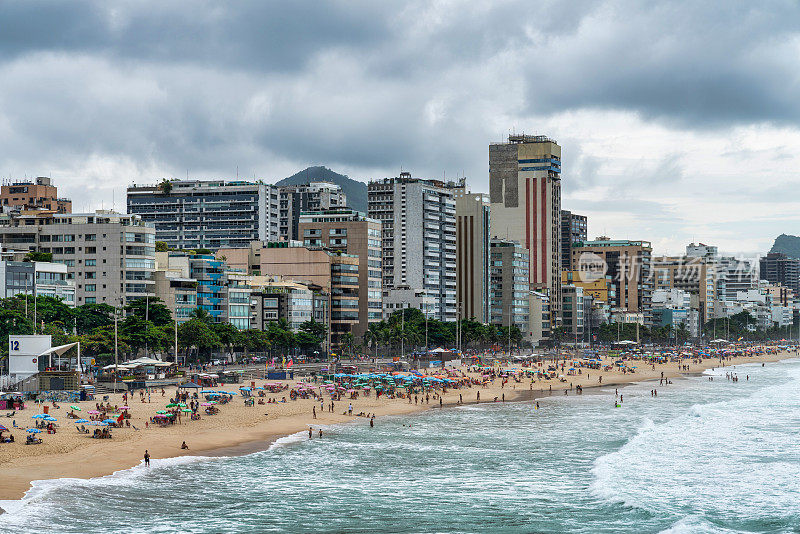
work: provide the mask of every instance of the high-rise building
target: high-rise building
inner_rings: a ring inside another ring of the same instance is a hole
[[[561,260],[562,270],[572,270],[571,262],[572,258],[571,249],[573,245],[587,240],[587,217],[585,216],[576,214],[566,210],[561,210]]]
[[[404,172],[398,177],[368,183],[368,195],[369,217],[382,221],[383,269],[383,289],[390,292],[396,288],[422,290],[425,294],[423,300],[433,299],[432,309],[423,311],[431,318],[447,321],[456,320],[459,314],[456,298],[456,209],[453,191],[442,182],[412,178],[410,173]]]
[[[607,238],[599,238],[594,241],[587,241],[574,246],[572,250],[573,258],[572,265],[581,271],[585,271],[587,279],[610,277],[615,286],[614,299],[608,303],[614,313],[626,317],[640,316],[643,323],[649,325],[652,321],[650,314],[653,283],[651,278],[652,260],[651,256],[652,250],[651,244],[646,241],[614,240]]]
[[[327,325],[333,346],[345,342],[344,336],[349,333],[355,334],[359,325],[359,289],[360,257],[353,255],[341,253],[321,248],[301,246],[298,241],[269,243],[261,251],[261,273],[266,276],[279,275],[285,279],[318,285],[331,296],[330,311],[330,324]]]
[[[530,339],[536,329],[531,327],[529,276],[529,252],[516,241],[493,238],[491,242],[491,293],[490,322],[495,325],[504,326],[515,325],[520,329],[526,339]]]
[[[718,298],[717,291],[717,265],[715,256],[705,255],[688,255],[684,256],[663,256],[653,258],[653,272],[654,290],[670,290],[675,289],[684,291],[693,297],[693,301],[690,307],[697,310],[702,321],[706,322],[715,316]]]
[[[359,257],[358,279],[359,322],[352,330],[353,335],[357,337],[363,336],[370,322],[379,322],[382,318],[382,298],[381,221],[366,217],[364,213],[346,208],[340,208],[309,212],[303,212],[300,216],[298,230],[302,237],[304,246],[310,248],[324,248]]]
[[[4,249],[12,251],[35,251],[52,254],[52,262],[67,265],[67,278],[75,281],[76,291],[76,304],[103,303],[118,307],[136,299],[154,295],[154,283],[152,276],[155,266],[155,229],[136,215],[127,215],[99,209],[96,213],[72,214],[55,214],[51,212],[23,212],[17,215],[13,214],[0,219],[0,238]]]
[[[487,194],[465,192],[461,189],[455,189],[456,213],[456,255],[457,259],[456,288],[456,297],[462,312],[462,317],[471,318],[483,323],[490,323],[490,204]]]
[[[284,240],[298,240],[302,239],[298,231],[301,214],[305,212],[320,211],[347,207],[346,195],[339,185],[328,182],[310,182],[305,184],[286,186],[279,186],[279,237]]]
[[[544,136],[510,135],[507,143],[489,145],[489,185],[492,215],[492,235],[514,240],[530,252],[530,283],[532,289],[549,291],[550,295],[550,312],[551,322],[557,322],[560,316],[561,226],[561,147],[554,141]]]
[[[770,253],[760,259],[760,279],[765,280],[773,284],[779,284],[790,289],[796,294],[800,294],[800,259],[792,258],[782,253]]]
[[[209,181],[191,180],[174,180],[155,185],[133,185],[127,188],[127,208],[129,213],[140,215],[143,220],[154,225],[156,232],[156,239],[164,242],[172,249],[205,249],[215,250],[225,247],[247,247],[251,241],[278,240],[279,211],[278,206],[278,189],[274,186],[258,182],[222,180]]]
[[[561,287],[562,303],[562,313],[563,321],[562,325],[568,335],[569,340],[579,341],[583,339],[584,333],[584,293],[581,287],[573,285],[565,285]]]
[[[46,210],[58,213],[72,213],[72,203],[70,199],[59,198],[57,187],[52,184],[51,177],[37,177],[34,182],[28,181],[17,181],[0,187],[0,203],[5,212],[13,210]]]

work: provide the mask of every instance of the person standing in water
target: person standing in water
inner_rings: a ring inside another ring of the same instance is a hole
[[[150,458],[149,451],[147,450],[145,450],[144,457],[145,466],[148,466],[149,468],[150,462]]]

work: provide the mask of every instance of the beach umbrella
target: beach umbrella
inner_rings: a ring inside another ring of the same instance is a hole
[[[73,405],[71,405],[70,408],[77,411],[81,411],[81,408],[77,406]]]
[[[127,406],[120,406],[119,409],[122,410],[128,410],[131,409]]]
[[[100,412],[97,410],[89,410],[87,413],[95,415],[95,414],[99,414]]]
[[[160,411],[156,411],[156,414],[160,415],[164,415],[168,413],[167,412],[163,410],[158,410]]]
[[[179,405],[175,403],[170,403],[165,406],[168,408],[178,407]]]
[[[205,403],[200,403],[200,406],[211,406],[211,403],[207,402],[203,402]]]
[[[57,418],[55,418],[51,416],[47,416],[43,418],[44,421],[53,422],[57,421]]]
[[[191,410],[187,408],[183,408],[181,411],[184,413],[191,413],[192,410]]]
[[[109,418],[102,421],[103,423],[110,424],[116,423],[116,420],[112,419]]]
[[[0,425],[0,432],[4,431],[8,431],[8,428],[2,425]]]
[[[75,423],[86,423],[90,421],[86,419],[85,419],[82,418],[75,421]]]
[[[185,403],[179,403],[178,406],[180,406],[182,408],[186,408],[187,406],[187,404]]]
[[[37,433],[41,433],[41,430],[34,428],[31,428],[27,429],[27,432],[33,434]]]
[[[41,414],[36,414],[31,417],[34,419],[42,419],[48,416],[48,414],[44,414],[40,413]]]

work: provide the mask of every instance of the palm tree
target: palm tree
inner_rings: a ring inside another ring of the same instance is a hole
[[[375,356],[377,359],[378,353],[378,346],[380,342],[381,338],[381,323],[370,323],[364,335],[364,340],[365,344],[373,346],[375,350]]]

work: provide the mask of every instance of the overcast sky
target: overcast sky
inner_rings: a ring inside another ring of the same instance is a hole
[[[487,191],[488,143],[502,140],[511,131],[550,135],[563,146],[563,207],[589,216],[589,235],[652,240],[656,252],[680,252],[690,240],[714,244],[729,252],[764,252],[779,233],[800,234],[800,203],[797,199],[800,139],[800,11],[797,1],[724,2],[560,1],[390,1],[172,2],[0,1],[0,176],[7,180],[49,174],[78,211],[123,205],[128,183],[150,183],[164,177],[225,178],[255,176],[271,183],[310,165],[324,165],[362,181],[397,175],[401,167],[419,177],[440,178],[465,174],[473,191]]]

